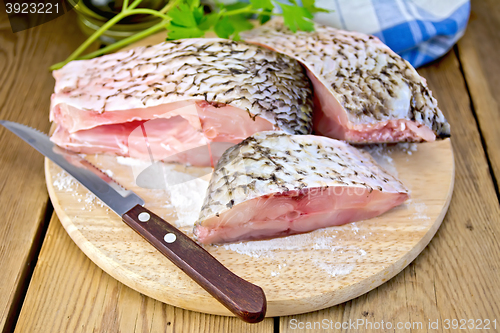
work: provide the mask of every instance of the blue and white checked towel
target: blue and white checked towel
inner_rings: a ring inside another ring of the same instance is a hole
[[[316,22],[346,30],[356,31],[374,35],[409,62],[415,67],[421,66],[445,54],[458,40],[464,33],[470,13],[470,0],[316,0],[316,6],[332,10],[330,13],[318,13],[315,17]]]

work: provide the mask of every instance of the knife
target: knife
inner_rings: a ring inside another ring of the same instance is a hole
[[[230,271],[200,246],[176,228],[144,207],[145,202],[133,192],[125,189],[106,174],[76,153],[59,147],[52,142],[47,135],[29,127],[15,122],[0,120],[0,124],[21,138],[72,176],[122,218],[124,222],[139,234],[234,314],[246,322],[255,323],[262,321],[265,316],[267,305],[265,294],[261,288],[239,277]]]

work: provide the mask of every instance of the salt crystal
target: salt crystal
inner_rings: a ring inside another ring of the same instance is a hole
[[[57,188],[60,191],[64,191],[69,192],[74,191],[77,186],[78,188],[78,184],[74,179],[74,178],[64,171],[60,171],[56,176],[56,180],[53,182],[53,186]]]
[[[427,207],[425,203],[421,202],[413,202],[415,201],[409,199],[408,204],[410,208],[414,208],[415,212],[413,214],[411,218],[414,220],[430,220],[430,216],[429,218],[426,213],[427,211]]]
[[[198,219],[208,186],[209,182],[200,178],[197,178],[166,187],[170,197],[170,203],[177,213],[177,219],[176,224],[178,227],[193,226]],[[181,178],[183,174],[178,172],[171,172],[179,175],[177,176]]]
[[[85,203],[91,205],[89,204],[93,204],[96,197],[91,193],[89,191],[86,195],[85,199]]]
[[[122,165],[131,166],[142,166],[151,164],[152,163],[148,162],[142,160],[136,159],[129,157],[117,156],[116,159],[117,162]]]
[[[315,266],[321,269],[331,276],[334,277],[339,276],[346,275],[352,272],[354,268],[354,265],[350,264],[329,264],[325,262],[316,259],[312,261]]]
[[[348,246],[339,246],[339,241],[332,236],[323,229],[312,232],[267,240],[254,241],[250,241],[220,245],[226,249],[242,255],[246,255],[255,258],[274,258],[286,251],[320,250],[328,250],[332,252],[338,251],[339,255],[345,252],[355,257],[360,256],[358,247]],[[284,263],[283,266],[279,265],[278,268],[286,266]]]
[[[379,144],[369,145],[362,148],[369,153],[382,168],[392,175],[397,178],[398,174],[393,162],[393,158],[390,156],[396,151],[401,151],[411,156],[413,152],[417,151],[418,145],[415,143],[399,143],[393,146],[387,146],[387,144]]]
[[[393,158],[390,156],[392,153],[392,149],[389,149],[386,144],[376,144],[367,146],[363,147],[363,149],[368,152],[377,163],[386,171],[393,176],[397,178],[398,174],[393,162]]]

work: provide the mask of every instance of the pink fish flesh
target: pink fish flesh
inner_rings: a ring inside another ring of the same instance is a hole
[[[238,108],[226,105],[222,107],[212,105],[204,101],[197,102],[180,102],[169,104],[177,104],[176,112],[167,113],[168,118],[159,117],[148,120],[131,120],[135,117],[116,123],[106,123],[87,129],[80,129],[71,133],[63,124],[59,124],[51,138],[53,142],[67,149],[86,154],[103,153],[149,160],[184,163],[201,166],[213,165],[225,150],[219,147],[228,147],[241,141],[257,131],[273,130],[274,126],[268,121],[257,116],[254,121],[247,121],[248,114]]]

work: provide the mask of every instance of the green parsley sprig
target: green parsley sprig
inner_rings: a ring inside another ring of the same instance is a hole
[[[168,4],[160,10],[156,10],[145,8],[136,8],[143,0],[135,0],[129,5],[129,0],[123,0],[123,6],[121,12],[114,16],[92,35],[64,61],[51,66],[50,70],[59,69],[71,61],[79,59],[90,59],[105,54],[110,53],[164,29],[168,31],[168,40],[202,37],[209,31],[213,31],[221,38],[239,39],[239,33],[253,28],[253,23],[249,20],[255,16],[262,25],[273,16],[282,16],[285,24],[294,32],[298,30],[311,31],[315,28],[312,19],[315,12],[327,12],[329,11],[315,6],[315,0],[302,0],[302,5],[298,5],[295,0],[291,0],[287,3],[278,2],[274,0],[252,0],[248,3],[242,2],[226,5],[217,2],[210,12],[205,11],[206,7],[197,0],[170,0]],[[136,14],[144,14],[157,16],[162,19],[159,23],[134,35],[82,56],[83,52],[107,30],[125,18]]]

